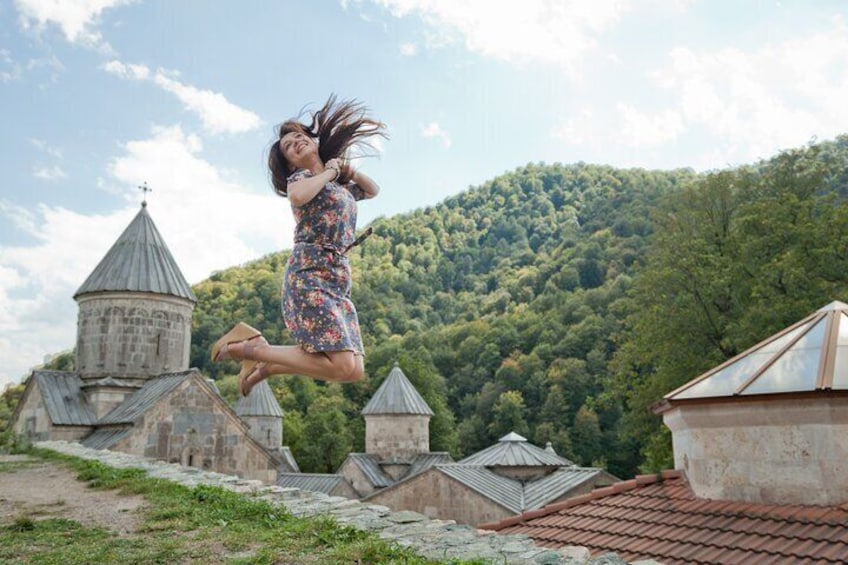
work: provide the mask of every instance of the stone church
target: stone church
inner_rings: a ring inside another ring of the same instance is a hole
[[[267,383],[255,387],[249,398],[242,398],[234,410],[223,400],[213,382],[189,366],[192,313],[197,300],[147,211],[146,203],[74,295],[79,308],[74,372],[34,370],[11,420],[14,431],[35,440],[78,441],[88,447],[118,451],[273,483],[279,470],[298,471],[297,466],[289,451],[282,447],[282,412]]]

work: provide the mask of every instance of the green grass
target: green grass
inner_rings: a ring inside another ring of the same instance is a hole
[[[376,534],[341,525],[329,518],[297,518],[265,501],[216,487],[200,486],[189,488],[167,481],[147,477],[143,471],[136,469],[115,469],[96,462],[66,456],[43,450],[33,450],[32,454],[38,458],[56,461],[73,469],[91,488],[116,490],[122,494],[142,496],[146,501],[142,508],[143,520],[139,530],[131,535],[120,536],[100,528],[86,527],[72,520],[19,516],[10,523],[0,523],[0,563],[59,565],[102,563],[163,563],[295,564],[314,565],[394,564],[417,565],[437,563],[468,564],[485,562],[438,562],[425,559],[378,538]],[[0,472],[11,470],[7,465]]]

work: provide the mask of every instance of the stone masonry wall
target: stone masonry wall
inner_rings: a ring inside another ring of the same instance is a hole
[[[377,455],[383,459],[403,458],[409,458],[422,453],[429,453],[429,416],[419,415],[370,415],[365,417],[366,426],[365,453]]]
[[[819,398],[772,398],[767,401],[731,402],[691,405],[676,407],[664,414],[664,421],[672,432],[675,468],[684,469],[691,486],[697,497],[774,504],[809,504],[837,506],[848,502],[845,495],[848,490],[848,403],[847,397]]]
[[[115,468],[141,468],[151,477],[173,481],[191,488],[200,484],[216,486],[262,499],[284,508],[294,516],[329,516],[340,524],[363,530],[378,532],[380,537],[404,547],[408,547],[425,557],[447,561],[452,559],[477,560],[487,564],[508,565],[627,565],[613,553],[590,559],[588,549],[581,547],[571,547],[553,550],[536,546],[531,539],[520,535],[503,535],[443,520],[432,520],[414,511],[391,512],[387,507],[298,489],[264,485],[260,482],[142,458],[128,454],[88,449],[75,443],[57,442],[42,442],[36,446],[85,459],[94,460]],[[659,565],[652,561],[641,561],[640,565]]]
[[[190,301],[161,295],[138,293],[102,293],[78,298],[79,308],[75,367],[83,378],[115,377],[144,378],[151,375],[184,370],[188,368],[190,349],[191,321],[193,305]]]

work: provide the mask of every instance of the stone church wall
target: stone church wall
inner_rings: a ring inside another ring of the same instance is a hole
[[[134,454],[189,466],[273,483],[276,479],[277,467],[271,455],[248,438],[246,426],[235,417],[225,406],[223,400],[215,396],[199,381],[200,377],[196,375],[183,383],[174,391],[145,412],[141,421],[137,423],[129,437],[116,446]]]
[[[482,496],[475,491],[433,468],[409,480],[379,492],[367,498],[367,502],[384,505],[394,510],[413,510],[430,518],[451,519],[463,524],[476,525],[500,521],[515,514],[506,508]]]
[[[191,322],[193,304],[187,300],[160,295],[139,293],[99,293],[78,297],[79,306],[76,357],[76,367],[82,378],[116,377],[145,378],[150,375],[187,370],[189,361]]]

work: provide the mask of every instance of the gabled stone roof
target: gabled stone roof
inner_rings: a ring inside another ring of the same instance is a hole
[[[374,395],[361,412],[362,415],[422,415],[433,416],[433,412],[415,388],[404,374],[396,362],[394,367]]]
[[[139,212],[74,295],[75,299],[81,295],[106,291],[119,291],[146,292],[174,296],[197,302],[196,298],[147,211],[145,203]]]
[[[122,424],[132,424],[150,408],[188,378],[192,373],[197,372],[194,368],[185,371],[160,375],[147,380],[143,387],[127,397],[124,402],[111,411],[98,421],[97,425]]]
[[[848,305],[838,301],[834,301],[793,325],[762,341],[746,351],[711,370],[668,394],[664,398],[665,402],[696,399],[838,390],[848,390]],[[655,408],[662,411],[665,406],[661,403]]]
[[[600,468],[563,467],[546,476],[530,481],[523,481],[503,476],[484,466],[452,463],[434,465],[416,474],[412,473],[363,499],[367,500],[380,496],[389,489],[399,488],[410,480],[425,473],[439,473],[454,480],[513,513],[519,514],[525,511],[537,509],[550,502],[565,496],[576,488],[617,480]]]
[[[375,456],[371,454],[361,453],[350,453],[346,458],[352,461],[374,488],[383,488],[392,485],[395,481],[381,470],[379,463],[379,459]]]
[[[87,401],[86,396],[82,390],[83,382],[76,373],[57,371],[42,370],[33,372],[32,378],[37,384],[44,402],[47,413],[53,425],[93,426],[97,420],[93,411]]]
[[[255,385],[248,396],[239,398],[236,404],[235,409],[236,414],[242,417],[274,417],[283,418],[283,412],[266,379]]]
[[[529,443],[526,439],[513,431],[500,439],[498,443],[457,462],[466,465],[478,465],[488,467],[542,466],[549,467],[574,466],[573,462],[550,451],[538,447]]]
[[[132,426],[125,426],[123,427],[109,427],[97,429],[80,442],[84,446],[93,449],[110,449],[120,441],[132,433]]]
[[[276,485],[281,487],[292,488],[296,488],[307,491],[331,494],[341,485],[346,484],[346,479],[340,475],[332,474],[304,473],[279,473],[277,478]]]

